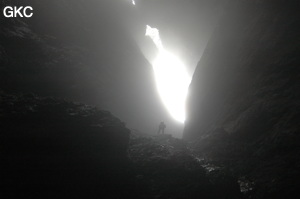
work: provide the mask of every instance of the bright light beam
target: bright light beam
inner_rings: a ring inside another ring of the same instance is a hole
[[[155,60],[154,60],[152,64],[155,76],[156,83],[158,91],[163,102],[167,109],[174,118],[176,120],[183,123],[185,119],[185,103],[188,89],[191,79],[188,74],[182,62],[176,57],[164,49],[159,33],[159,29],[149,27],[147,24],[146,29],[146,33],[145,35],[150,37],[158,49],[159,53]]]

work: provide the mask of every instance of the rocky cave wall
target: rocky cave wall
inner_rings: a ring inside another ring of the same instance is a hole
[[[201,59],[194,74],[189,90],[189,98],[187,104],[187,119],[184,134],[185,140],[192,141],[198,152],[210,159],[215,160],[228,166],[238,175],[246,175],[250,176],[269,193],[261,198],[267,198],[271,192],[275,198],[294,191],[300,165],[297,159],[299,155],[299,91],[300,87],[299,54],[300,41],[299,36],[299,2],[293,1],[228,1],[224,8],[224,14],[215,30]]]

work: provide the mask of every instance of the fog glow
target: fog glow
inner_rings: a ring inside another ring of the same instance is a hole
[[[162,42],[159,35],[159,30],[146,25],[146,33],[145,35],[150,37],[156,46],[159,52],[157,57],[152,63],[153,68],[155,76],[156,83],[158,91],[163,102],[167,109],[174,118],[178,121],[183,123],[185,119],[185,102],[189,85],[191,80],[187,73],[185,67],[181,61],[177,57],[173,55],[169,52],[164,49]]]

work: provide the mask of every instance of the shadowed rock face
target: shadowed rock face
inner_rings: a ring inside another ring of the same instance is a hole
[[[32,95],[14,95],[0,94],[0,122],[1,152],[0,156],[1,162],[1,185],[4,189],[0,192],[4,198],[32,197],[36,198],[41,197],[51,198],[59,196],[86,197],[103,194],[114,195],[112,189],[117,189],[122,192],[122,185],[115,182],[130,182],[124,175],[130,175],[124,172],[127,167],[127,151],[129,140],[129,131],[120,120],[106,111],[100,111],[93,107],[82,104],[69,102],[52,98],[43,98]]]
[[[257,198],[281,198],[297,191],[295,188],[300,164],[298,159],[299,153],[299,93],[300,86],[299,81],[300,77],[299,64],[299,19],[299,2],[267,1],[229,1],[224,9],[224,15],[210,40],[205,52],[200,61],[193,77],[189,92],[187,120],[183,138],[194,142],[198,152],[220,163],[225,164],[231,168],[239,175],[246,175],[251,177],[257,185]]]

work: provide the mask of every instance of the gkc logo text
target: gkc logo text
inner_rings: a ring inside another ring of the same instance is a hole
[[[9,18],[24,17],[29,18],[33,16],[33,8],[30,6],[24,6],[26,7],[20,6],[21,7],[13,6],[7,6],[3,9],[3,13],[4,17]]]

